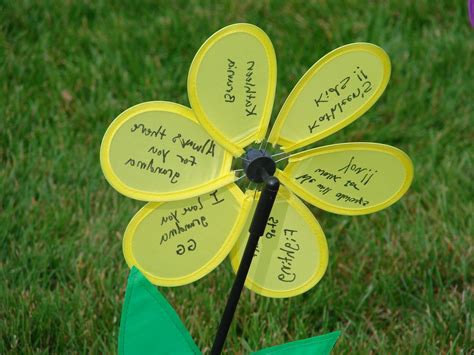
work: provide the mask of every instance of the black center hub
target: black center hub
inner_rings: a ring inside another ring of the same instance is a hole
[[[258,183],[263,182],[263,175],[271,176],[275,173],[276,169],[276,164],[269,153],[264,150],[254,149],[249,149],[246,153],[243,159],[243,168],[249,180]]]

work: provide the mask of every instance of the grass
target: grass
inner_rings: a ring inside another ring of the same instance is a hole
[[[125,2],[103,1],[4,1],[0,5],[0,198],[0,353],[115,353],[127,271],[121,252],[121,238],[128,221],[143,204],[121,196],[107,184],[100,170],[98,153],[101,139],[110,121],[125,109],[139,102],[160,99],[188,105],[186,90],[187,70],[196,51],[206,38],[224,25],[243,21],[253,23],[265,30],[274,43],[279,67],[274,115],[304,70],[328,51],[349,42],[366,41],[378,44],[388,52],[393,64],[392,78],[384,95],[365,116],[322,142],[373,141],[394,145],[406,151],[415,163],[415,180],[407,195],[395,205],[377,214],[357,217],[340,216],[314,211],[326,234],[331,256],[327,273],[319,285],[302,296],[285,300],[267,299],[244,290],[226,345],[228,353],[246,352],[339,329],[344,331],[334,353],[470,353],[473,349],[473,183],[472,148],[473,132],[474,32],[468,25],[466,0],[366,2],[356,1],[159,1]],[[192,285],[162,290],[190,330],[201,349],[209,350],[233,277],[228,260],[208,276]]]

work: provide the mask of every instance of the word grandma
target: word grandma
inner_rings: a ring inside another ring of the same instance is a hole
[[[129,158],[123,165],[134,167],[141,170],[147,171],[153,174],[157,174],[161,175],[166,176],[171,183],[175,184],[179,181],[180,173],[170,168],[164,168],[157,165],[156,166],[153,158],[146,162]]]
[[[296,252],[300,251],[300,247],[296,240],[293,236],[298,230],[284,229],[284,236],[286,241],[283,246],[278,249],[281,253],[277,258],[280,263],[280,272],[277,277],[280,281],[288,283],[294,282],[296,279],[296,274],[293,270],[293,264],[295,257]]]
[[[186,232],[192,229],[200,226],[207,229],[208,225],[207,219],[204,215],[197,218],[193,218],[190,222],[181,224],[175,221],[175,227],[166,232],[161,235],[160,244],[161,245],[166,242],[170,240],[174,237]]]

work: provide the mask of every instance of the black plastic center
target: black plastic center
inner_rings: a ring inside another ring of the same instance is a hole
[[[243,161],[243,167],[246,174],[249,180],[253,181],[258,183],[263,182],[263,174],[267,173],[270,177],[275,173],[276,169],[276,164],[269,153],[264,150],[255,149],[251,149],[246,152]],[[262,174],[262,170],[265,172]]]

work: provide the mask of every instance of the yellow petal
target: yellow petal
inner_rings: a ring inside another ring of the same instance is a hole
[[[264,234],[260,239],[245,283],[246,287],[263,296],[279,298],[296,296],[312,288],[323,276],[327,267],[328,259],[328,249],[324,233],[313,215],[301,201],[282,186],[278,194],[265,230]],[[249,236],[248,230],[252,218],[248,218],[246,225],[242,228],[242,232],[230,255],[233,269],[237,270]],[[256,206],[253,197],[253,191],[246,194],[244,209],[249,210],[251,216]]]
[[[253,25],[247,24],[234,24],[221,29],[210,37],[199,50],[192,63],[188,78],[188,94],[191,105],[203,127],[224,147],[235,156],[241,156],[244,147],[255,141],[259,142],[264,138],[270,118],[273,104],[276,80],[276,60],[274,51],[271,41],[261,29]]]
[[[198,123],[191,109],[174,103],[157,101],[139,104],[123,112],[112,122],[103,138],[100,154],[102,169],[106,178],[115,189],[126,196],[143,201],[167,201],[191,197],[210,191],[232,182],[236,178],[230,171],[232,156],[216,143]]]
[[[327,211],[339,214],[352,215],[358,215],[376,212],[396,202],[406,192],[410,185],[413,177],[413,166],[409,157],[402,151],[392,146],[374,143],[346,143],[326,146],[299,153],[291,157],[286,168],[276,174],[285,185],[309,203]]]
[[[235,184],[231,184],[216,191],[185,200],[161,203],[149,203],[136,214],[128,225],[124,236],[123,245],[124,255],[129,267],[135,266],[154,284],[164,286],[177,286],[190,283],[206,275],[219,265],[228,254],[240,232],[246,216],[242,210],[243,194]]]
[[[390,76],[390,60],[384,50],[377,46],[367,43],[353,43],[336,49],[324,56],[307,71],[292,91],[283,106],[277,118],[269,138],[269,143],[281,145],[284,151],[290,151],[307,145],[323,138],[343,128],[358,118],[370,108],[384,92]]]

